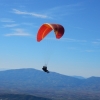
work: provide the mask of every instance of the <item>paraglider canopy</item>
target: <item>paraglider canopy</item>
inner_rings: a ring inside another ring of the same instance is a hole
[[[42,25],[38,31],[37,36],[37,41],[39,42],[45,38],[47,34],[48,35],[53,29],[55,34],[55,35],[57,39],[59,39],[63,36],[64,32],[64,27],[62,25],[58,24],[52,24],[46,23]]]

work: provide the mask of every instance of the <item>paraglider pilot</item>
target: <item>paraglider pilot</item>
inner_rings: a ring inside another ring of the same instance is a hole
[[[49,73],[48,69],[47,71],[47,66],[43,66],[42,70],[45,72]]]

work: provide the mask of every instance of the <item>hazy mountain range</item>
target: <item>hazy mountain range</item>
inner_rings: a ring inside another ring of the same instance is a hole
[[[74,96],[78,95],[79,97],[80,98],[83,96],[86,98],[81,100],[85,100],[88,95],[88,99],[87,100],[100,100],[100,95],[99,97],[100,91],[100,77],[93,77],[87,78],[72,76],[63,75],[58,73],[52,72],[49,73],[49,74],[42,71],[41,71],[34,69],[28,68],[30,69],[18,69],[12,70],[0,71],[0,92],[3,93],[14,93],[27,94],[36,95],[34,96],[48,97],[53,99],[55,98],[59,98],[61,100],[60,98],[65,98],[72,96],[70,95]],[[74,97],[74,100],[78,100],[77,98]],[[82,99],[78,99],[80,100]]]

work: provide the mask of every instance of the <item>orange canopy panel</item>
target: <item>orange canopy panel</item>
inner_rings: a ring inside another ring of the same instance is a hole
[[[55,34],[55,35],[57,39],[59,39],[63,36],[64,32],[64,27],[62,25],[58,24],[52,24],[46,23],[42,25],[38,31],[37,36],[37,41],[39,42],[44,39],[44,36],[45,38],[47,34],[49,34],[53,29]]]

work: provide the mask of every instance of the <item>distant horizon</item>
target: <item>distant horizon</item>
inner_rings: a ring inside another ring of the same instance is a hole
[[[52,72],[57,73],[63,75],[69,76],[73,77],[78,78],[78,77],[86,79],[86,78],[95,77],[100,77],[100,76],[91,76],[87,77],[79,75],[69,75],[57,72],[51,71],[49,72]],[[10,69],[12,68],[6,69],[7,68],[1,69],[0,67],[0,71],[15,70],[26,69],[34,69],[40,71],[44,71],[41,69],[41,70],[33,68],[16,68],[12,69],[14,68]],[[44,73],[45,72],[43,72],[43,73]]]

